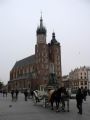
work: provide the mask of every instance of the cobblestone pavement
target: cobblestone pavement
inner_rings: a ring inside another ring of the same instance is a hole
[[[28,99],[28,101],[24,101],[24,96],[23,94],[19,94],[19,98],[18,101],[15,102],[14,100],[12,103],[11,98],[11,97],[9,94],[7,98],[5,97],[3,98],[1,94],[0,97],[0,120],[90,120],[90,96],[87,97],[87,101],[85,102],[83,102],[83,113],[84,114],[80,115],[77,113],[76,102],[75,100],[70,100],[70,112],[58,112],[58,114],[55,110],[53,111],[49,108],[44,108],[40,102],[38,105],[34,105],[32,99]]]

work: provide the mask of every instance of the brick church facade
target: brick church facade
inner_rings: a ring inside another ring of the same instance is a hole
[[[43,21],[41,16],[40,20],[40,24],[38,28],[37,26],[36,35],[37,39],[35,47],[35,54],[33,55],[16,62],[14,66],[10,72],[10,79],[8,83],[8,86],[9,90],[14,89],[23,89],[25,88],[36,89],[41,85],[47,85],[49,81],[50,77],[50,74],[53,73],[56,75],[56,78],[59,85],[61,84],[62,75],[61,68],[61,50],[60,43],[56,40],[54,31],[52,34],[52,38],[50,42],[50,43],[47,44],[46,40],[46,36],[47,32],[45,27],[43,25]]]

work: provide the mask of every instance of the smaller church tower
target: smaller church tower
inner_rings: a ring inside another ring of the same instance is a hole
[[[37,69],[36,67],[37,71],[37,81],[40,85],[45,84],[47,84],[49,73],[49,64],[48,60],[49,62],[48,55],[48,46],[46,42],[46,29],[43,25],[43,20],[41,15],[40,21],[40,25],[41,26],[37,27],[36,35],[37,39],[36,47],[35,45],[35,51],[36,63]]]
[[[50,67],[50,72],[55,74],[57,77],[57,81],[60,85],[62,77],[61,64],[61,48],[60,44],[56,39],[54,31],[52,34],[52,38],[50,43],[48,44],[49,46],[49,53]],[[52,72],[52,70],[53,70],[53,71]]]

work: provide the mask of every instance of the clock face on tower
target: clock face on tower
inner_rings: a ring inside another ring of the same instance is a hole
[[[46,39],[44,35],[38,35],[37,38],[37,42],[40,43],[46,43]]]

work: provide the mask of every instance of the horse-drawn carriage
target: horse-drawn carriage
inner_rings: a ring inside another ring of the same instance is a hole
[[[58,88],[58,89],[53,86],[45,86],[41,85],[39,90],[37,90],[33,91],[33,101],[36,105],[39,101],[41,103],[42,101],[42,105],[45,107],[50,106],[51,104],[51,109],[53,109],[54,105],[54,101],[56,104],[56,109],[58,112],[59,108],[59,104],[61,104],[62,111],[63,110],[65,110],[65,103],[67,107],[67,111],[69,111],[69,97],[67,92],[65,88],[64,90],[64,87]]]
[[[48,103],[47,99],[48,101],[48,93],[46,89],[46,86],[43,85],[42,84],[38,90],[34,90],[33,93],[33,100],[34,104],[38,104],[36,103],[41,102],[44,107],[46,107],[47,102]]]

